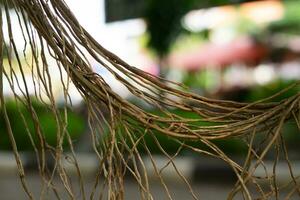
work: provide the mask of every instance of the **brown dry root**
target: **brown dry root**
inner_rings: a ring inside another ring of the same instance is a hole
[[[300,84],[296,83],[273,96],[254,103],[243,103],[210,99],[188,92],[179,84],[156,77],[131,66],[98,44],[76,19],[63,0],[6,0],[4,9],[5,19],[8,25],[6,30],[2,29],[0,40],[3,44],[3,31],[9,34],[9,43],[1,50],[0,87],[1,106],[17,164],[22,185],[29,199],[36,199],[27,183],[24,169],[6,110],[3,92],[3,77],[8,80],[16,102],[25,105],[30,113],[35,131],[31,134],[29,129],[26,130],[36,154],[39,171],[42,181],[42,189],[39,198],[44,199],[52,192],[57,199],[92,199],[96,198],[123,199],[126,192],[124,185],[125,173],[132,175],[138,186],[141,199],[153,199],[149,178],[141,148],[150,159],[156,175],[168,199],[174,199],[162,174],[163,170],[168,166],[174,168],[180,178],[187,186],[187,190],[193,199],[198,199],[187,179],[176,166],[174,159],[183,149],[217,158],[227,163],[236,175],[237,181],[232,190],[228,195],[228,199],[269,199],[273,197],[279,198],[280,191],[287,190],[286,200],[296,194],[300,195],[298,177],[293,172],[293,164],[289,159],[282,131],[284,125],[289,119],[297,124],[300,131],[300,93],[276,103],[266,103]],[[99,162],[93,188],[85,188],[85,184],[70,135],[67,129],[67,105],[72,103],[69,97],[70,81],[74,84],[84,99],[88,110],[88,122],[90,130],[90,144]],[[47,144],[37,113],[33,106],[28,87],[29,81],[24,77],[29,70],[35,90],[35,97],[48,106],[57,123],[57,143],[54,147]],[[119,96],[109,86],[101,76],[93,71],[87,57],[92,58],[111,74],[142,102],[159,110],[161,114],[153,114]],[[235,138],[243,141],[248,150],[243,163],[238,163],[228,156],[213,141],[217,139],[230,139]],[[51,70],[54,62],[61,74],[61,87],[65,100],[65,115],[60,115],[55,101]],[[290,182],[280,185],[276,178],[276,165],[281,156],[290,171]],[[14,37],[15,25],[11,25],[11,7],[17,15],[25,43],[25,47],[17,47]],[[157,167],[152,151],[145,140],[146,136],[152,138],[157,149],[169,160],[163,168]],[[169,154],[157,138],[161,134],[178,144],[178,151],[173,155]],[[65,167],[65,159],[75,167],[78,180],[75,184]],[[272,171],[268,171],[264,161],[267,154],[274,154],[273,159],[274,163]],[[198,117],[189,118],[174,114],[174,109],[196,114]],[[265,169],[265,177],[254,176],[257,167]],[[67,157],[62,144],[64,140],[68,141],[70,152]],[[46,163],[49,157],[54,158],[55,163],[51,170]],[[8,51],[8,61],[4,64],[3,49]],[[39,140],[37,145],[30,137],[34,133]],[[104,136],[104,128],[108,126],[109,134]],[[200,143],[206,148],[200,148],[194,143]],[[23,53],[18,53],[20,48],[24,49]],[[45,55],[51,55],[51,60]],[[22,112],[18,113],[24,118]],[[78,189],[74,188],[77,183]],[[64,72],[67,76],[63,77]]]

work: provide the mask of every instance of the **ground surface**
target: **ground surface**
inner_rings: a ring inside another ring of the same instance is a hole
[[[0,200],[18,200],[27,199],[25,194],[16,175],[2,174],[0,177]],[[207,184],[197,183],[192,185],[199,199],[210,200],[225,199],[228,191],[230,191],[230,185],[220,184],[214,183],[216,184],[211,183]],[[185,185],[177,182],[168,182],[168,186],[173,199],[178,200],[184,200],[193,199]],[[34,193],[36,198],[39,199],[39,194],[41,190],[40,178],[38,174],[33,173],[27,175],[27,181],[30,188]],[[141,199],[139,195],[138,190],[135,183],[131,180],[127,180],[125,183],[126,187],[125,198],[127,200],[135,200]],[[154,199],[161,200],[168,199],[163,188],[158,182],[151,182],[153,194]],[[87,191],[93,186],[91,178],[85,185]],[[53,194],[49,194],[49,199],[53,199]],[[61,199],[68,199],[70,198],[64,197]]]
[[[176,165],[184,175],[188,178],[197,197],[201,200],[221,200],[226,199],[227,195],[230,191],[234,184],[235,176],[230,168],[222,163],[207,159],[197,160],[197,162],[193,159],[180,158],[175,161]],[[0,200],[19,200],[28,199],[26,196],[17,173],[17,168],[12,153],[0,153]],[[187,186],[176,174],[174,170],[166,168],[163,174],[171,196],[175,200],[188,200],[193,198]],[[45,191],[47,198],[40,198],[41,191],[43,191],[43,187],[41,179],[37,171],[30,168],[32,162],[23,155],[23,164],[27,165],[26,176],[26,180],[31,191],[36,199],[47,200],[57,199],[52,191]],[[90,194],[94,184],[97,165],[94,158],[85,154],[79,156],[84,179],[84,186],[87,199],[90,199]],[[154,200],[162,200],[169,199],[160,181],[156,179],[152,168],[147,166],[147,170],[150,180],[150,186]],[[125,177],[125,200],[137,200],[141,199],[138,188],[132,177]],[[290,176],[285,163],[278,163],[278,180],[285,183]],[[74,191],[79,191],[77,178],[73,175],[75,171],[67,165],[66,166],[70,173],[71,180]],[[65,191],[62,184],[57,177],[53,179],[58,191]],[[300,162],[293,162],[294,166],[294,175],[300,175]],[[279,200],[284,199],[290,189],[289,189],[279,195]],[[164,160],[156,157],[156,162],[158,166],[164,164]],[[71,199],[65,192],[61,197],[62,200]],[[258,176],[263,176],[262,170],[259,168],[256,174]],[[76,199],[83,199],[79,192],[74,198]],[[94,199],[99,199],[99,192],[97,192]],[[271,163],[266,166],[271,169],[273,168]],[[290,200],[300,199],[298,195]],[[145,164],[149,163],[145,157]],[[236,199],[242,199],[240,195]],[[255,195],[251,197],[255,200]],[[270,187],[267,183],[266,187]],[[103,199],[107,199],[104,195]],[[272,197],[270,200],[276,199]]]

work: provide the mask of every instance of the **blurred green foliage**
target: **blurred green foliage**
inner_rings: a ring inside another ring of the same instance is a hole
[[[192,10],[197,9],[223,5],[228,4],[235,4],[250,1],[248,0],[204,0],[200,1],[196,0],[147,0],[144,13],[144,17],[146,21],[147,25],[147,31],[149,35],[148,47],[149,47],[155,51],[159,57],[163,57],[168,54],[172,45],[176,40],[179,35],[184,31],[181,21],[183,16],[188,12]],[[208,34],[207,30],[203,32],[204,36]]]
[[[299,24],[300,18],[300,2],[297,0],[289,0],[287,1],[283,1],[285,10],[285,14],[283,18],[283,19],[280,20],[272,23],[269,25],[267,29],[270,33],[270,34],[279,33],[294,34],[299,35],[300,33],[300,22]]]
[[[10,120],[11,127],[19,150],[33,150],[32,144],[29,137],[28,132],[29,132],[36,146],[39,146],[38,137],[36,133],[34,123],[31,114],[25,106],[19,102],[17,103],[14,101],[10,100],[6,102],[6,108],[8,116]],[[35,100],[33,100],[32,103],[40,124],[43,135],[49,145],[55,146],[57,138],[56,139],[57,131],[58,126],[56,122],[55,117],[48,107],[42,104]],[[84,120],[82,117],[68,109],[68,114],[67,129],[72,139],[75,140],[83,133],[85,124]],[[0,150],[7,150],[11,149],[9,138],[7,133],[7,129],[5,121],[1,109],[0,122]],[[60,116],[63,118],[64,113],[63,109],[59,109]],[[63,146],[68,147],[66,139],[65,138]],[[27,126],[23,123],[26,122]]]
[[[266,98],[284,89],[294,82],[293,81],[277,80],[263,86],[259,85],[249,89],[245,94],[243,98],[245,102],[251,102]],[[171,153],[175,153],[181,145],[172,138],[162,134],[156,131],[152,131],[152,134],[148,132],[145,136],[145,141],[150,151],[157,154],[161,154],[161,150],[157,147],[157,143],[153,136],[154,134],[159,144],[164,148],[166,152]],[[213,143],[223,150],[226,154],[233,155],[244,155],[247,151],[247,147],[241,138],[232,138],[230,139],[226,139],[214,140]],[[300,137],[299,132],[297,125],[293,119],[290,119],[285,125],[283,131],[283,135],[285,139],[290,147],[295,149],[296,146],[295,141],[299,141]],[[292,96],[296,94],[300,91],[300,86],[292,88],[283,94],[273,99],[272,101],[276,101],[278,102],[284,99]],[[171,112],[185,118],[201,119],[197,114],[185,111],[179,110],[172,110]],[[186,144],[205,150],[211,150],[206,145],[201,142],[185,141]],[[198,121],[199,122],[192,123],[197,126],[208,126],[215,125],[217,124]],[[152,113],[161,116],[165,116],[160,111],[156,110],[148,110]],[[141,143],[138,147],[141,153],[147,153],[142,144]],[[195,76],[191,76],[192,80],[190,80],[190,83],[195,83],[196,73],[194,73]],[[140,128],[140,134],[146,130]],[[188,154],[188,151],[185,150],[181,153]],[[198,82],[199,85],[204,83]],[[134,126],[139,127],[139,125],[137,124]],[[119,133],[123,135],[123,131]],[[130,144],[129,140],[127,144]]]
[[[281,91],[289,86],[295,82],[296,81],[291,80],[287,80],[277,79],[265,85],[257,85],[250,88],[249,92],[245,96],[245,101],[249,102],[253,102],[259,100],[269,97]],[[300,92],[300,86],[298,85],[271,100],[270,101],[274,102],[278,102],[284,99],[292,96]]]
[[[181,19],[191,8],[192,10],[195,0],[166,0],[162,1],[154,0],[148,0],[146,5],[145,14],[145,19],[147,23],[147,30],[149,34],[149,40],[148,44],[150,48],[154,49],[160,58],[161,57],[165,56],[169,51],[172,43],[176,40],[177,37],[183,29],[181,25]]]
[[[148,0],[145,12],[145,19],[147,24],[148,40],[148,47],[155,51],[158,56],[162,58],[169,53],[179,36],[185,35],[190,38],[193,36],[204,40],[209,38],[210,30],[206,30],[198,33],[191,33],[184,29],[181,23],[182,17],[190,10],[227,4],[239,3],[246,1],[214,0],[207,1],[185,0],[166,0],[162,1],[154,0]],[[275,33],[280,32],[300,32],[300,3],[296,0],[292,1],[285,1],[286,11],[285,18],[268,26],[270,31]],[[263,86],[259,85],[255,86],[244,91],[241,99],[246,102],[251,102],[269,97],[287,87],[292,82],[281,80],[277,80],[269,84]],[[196,88],[207,89],[207,87],[213,87],[215,79],[209,72],[199,73],[192,72],[185,75],[183,83],[191,88]],[[238,138],[227,140],[217,140],[213,142],[228,154],[241,154],[246,152],[247,146]],[[260,34],[263,30],[254,23],[247,19],[242,18],[237,20],[237,24],[233,28],[242,34],[248,34],[262,38]],[[175,153],[180,145],[171,138],[155,131],[153,133],[161,145],[169,153]],[[285,127],[285,135],[288,142],[292,142],[298,130],[293,122],[289,122]],[[148,132],[145,136],[145,141],[151,152],[159,154],[161,152],[157,146],[155,139]],[[300,91],[298,86],[275,98],[271,101],[280,101],[297,93]],[[184,117],[193,118],[199,118],[199,116],[185,111],[173,110],[172,112]],[[190,145],[204,149],[209,149],[205,144],[198,142],[185,141]],[[158,110],[152,110],[153,114],[162,115]],[[196,122],[201,126],[210,125],[203,122]],[[140,151],[146,153],[142,145],[139,145]],[[189,45],[185,38],[184,45]],[[140,134],[146,130],[141,129]],[[120,134],[124,133],[121,129]],[[138,127],[139,125],[133,125]]]
[[[145,149],[144,144],[145,144],[152,154],[162,154],[162,150],[158,147],[158,143],[168,154],[175,154],[181,146],[181,142],[183,142],[187,145],[204,150],[211,151],[211,149],[205,144],[199,141],[195,141],[187,140],[185,141],[181,139],[179,143],[176,139],[175,139],[159,132],[154,130],[147,131],[139,124],[129,119],[128,120],[133,128],[131,133],[137,141],[142,135],[145,140],[140,140],[137,146],[138,150],[141,154],[147,154],[147,150]],[[226,153],[230,155],[242,155],[247,152],[247,148],[244,142],[239,139],[241,138],[234,138],[230,139],[220,139],[212,141],[212,142]],[[187,111],[177,110],[170,110],[172,113],[184,118],[200,119],[199,115]],[[125,140],[130,148],[133,146],[132,142],[130,138],[122,128],[118,132],[118,140]],[[199,121],[191,123],[191,125],[202,126],[208,126],[217,125],[218,123],[207,122]],[[160,110],[147,110],[156,115],[161,116],[165,116]],[[182,148],[185,149],[181,151],[179,155],[190,155],[188,148]]]
[[[202,92],[214,90],[217,86],[218,87],[219,82],[219,78],[217,73],[215,71],[211,70],[201,70],[196,72],[192,72],[194,71],[184,73],[182,83],[190,89],[196,92]]]

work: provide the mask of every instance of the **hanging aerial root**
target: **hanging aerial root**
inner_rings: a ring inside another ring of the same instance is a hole
[[[73,199],[77,198],[71,179],[64,165],[64,157],[75,166],[80,188],[80,197],[85,200],[87,193],[72,139],[68,130],[68,103],[71,103],[69,92],[70,81],[74,84],[86,103],[88,110],[87,118],[90,136],[90,144],[99,162],[94,186],[89,199],[95,198],[97,192],[111,199],[123,199],[125,191],[124,185],[125,173],[130,173],[137,183],[142,199],[153,199],[147,168],[143,158],[146,154],[150,159],[155,172],[169,199],[173,198],[162,175],[165,168],[172,166],[180,178],[187,186],[192,198],[198,199],[192,187],[177,167],[174,160],[183,149],[220,159],[228,164],[236,175],[237,181],[228,198],[232,199],[240,192],[244,199],[254,198],[248,185],[254,186],[263,199],[278,195],[279,187],[276,180],[276,165],[282,150],[289,168],[292,180],[288,185],[293,187],[289,194],[290,197],[299,191],[298,178],[293,172],[284,141],[283,127],[286,122],[294,120],[300,131],[300,92],[280,102],[270,102],[275,98],[294,88],[299,88],[299,82],[293,84],[272,96],[253,103],[243,103],[231,101],[209,99],[180,88],[181,84],[175,83],[152,75],[130,65],[100,45],[79,23],[63,0],[5,0],[5,10],[8,29],[1,31],[9,33],[9,43],[5,47],[8,51],[7,67],[3,67],[3,52],[1,48],[0,82],[3,83],[3,76],[8,80],[16,102],[28,108],[35,130],[33,134],[27,131],[38,160],[38,166],[43,183],[42,199],[49,187],[57,199],[61,199],[60,188],[56,186],[54,179],[57,174],[62,188],[69,198]],[[48,144],[29,93],[24,70],[29,68],[34,86],[35,97],[46,104],[55,119],[57,143],[55,147]],[[87,58],[92,58],[143,103],[157,110],[159,114],[151,112],[123,98],[114,91],[100,74],[95,73]],[[214,141],[232,139],[242,140],[248,148],[244,163],[239,163],[230,158]],[[9,118],[5,112],[5,100],[1,83],[0,92],[1,105],[7,123],[7,127],[24,189],[30,199],[34,198],[27,186],[24,170],[9,122]],[[61,115],[54,96],[54,91],[50,66],[54,60],[59,70],[65,105]],[[17,47],[14,38],[14,27],[11,23],[9,7],[12,7],[17,16],[26,47]],[[159,151],[168,159],[167,164],[159,170],[145,137],[150,138]],[[157,138],[162,135],[179,145],[174,155],[170,155]],[[270,175],[264,162],[266,155],[276,151],[272,175]],[[263,167],[267,173],[264,178],[254,176],[258,167]],[[270,181],[270,191],[265,191],[261,185],[261,179]],[[71,153],[66,157],[62,141],[67,141]],[[55,161],[52,169],[46,163],[49,154]],[[192,117],[178,115],[174,110],[187,112],[193,115]],[[35,133],[39,139],[37,146],[31,137]],[[13,65],[13,55],[16,59],[18,68]],[[23,48],[23,56],[18,52],[18,48]],[[21,77],[17,75],[17,71],[21,72]],[[200,148],[195,143],[203,145]],[[2,33],[0,38],[3,43]],[[23,115],[24,125],[26,120]]]

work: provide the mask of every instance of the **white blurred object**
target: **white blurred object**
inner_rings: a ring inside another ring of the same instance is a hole
[[[234,64],[225,71],[224,77],[225,87],[231,88],[232,87],[248,87],[252,85],[253,83],[253,69],[245,66],[244,64]]]
[[[299,80],[300,78],[300,61],[298,60],[299,61],[288,62],[283,64],[279,69],[279,73],[281,78],[289,80],[294,79]]]
[[[190,12],[185,16],[183,20],[183,24],[188,30],[196,32],[205,29],[210,29],[230,24],[237,20],[239,18],[246,18],[251,20],[256,23],[260,24],[261,23],[265,23],[281,19],[284,14],[284,8],[282,2],[274,0],[269,0],[265,1],[260,1],[245,3],[241,4],[238,9],[234,6],[224,6],[216,7],[208,9],[202,9]]]
[[[262,64],[258,66],[254,69],[254,78],[257,83],[263,85],[268,83],[276,78],[276,73],[274,67],[272,65]]]
[[[229,26],[225,27],[219,28],[212,32],[211,35],[211,40],[213,43],[220,44],[226,44],[232,41],[234,41],[235,38],[237,38],[238,34],[236,30]]]
[[[189,12],[183,19],[183,24],[188,30],[196,32],[205,29],[210,29],[230,23],[237,17],[237,14],[234,8],[234,7],[227,6],[225,7],[218,7],[207,9],[202,9]]]

